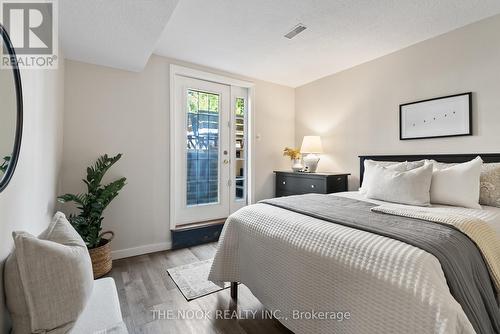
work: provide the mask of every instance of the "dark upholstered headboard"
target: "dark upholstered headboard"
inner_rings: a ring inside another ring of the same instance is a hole
[[[485,154],[477,153],[475,154],[439,154],[417,155],[367,155],[359,156],[360,162],[360,185],[362,184],[364,172],[364,161],[368,159],[378,161],[396,161],[400,162],[407,161],[415,161],[425,159],[431,159],[435,160],[439,162],[448,163],[460,163],[469,161],[473,159],[478,156],[482,158],[484,162],[488,163],[495,162],[500,162],[500,153],[487,153]]]

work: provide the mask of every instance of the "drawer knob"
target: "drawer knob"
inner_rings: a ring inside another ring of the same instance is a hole
[[[341,181],[343,179],[341,177],[337,177],[337,181]]]
[[[285,185],[286,183],[286,181],[283,181],[282,184]]]
[[[315,185],[313,184],[312,183],[311,188],[315,188]]]

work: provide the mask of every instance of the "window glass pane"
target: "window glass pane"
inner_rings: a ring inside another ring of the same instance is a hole
[[[212,181],[217,181],[218,179],[218,159],[217,154],[214,154],[210,153],[209,166],[209,180]]]
[[[246,168],[245,133],[245,98],[236,98],[235,105],[235,142],[236,148],[235,165],[234,163],[235,168],[234,172],[236,181],[235,182],[235,194],[236,200],[241,200],[245,198],[246,180]]]
[[[207,112],[208,110],[208,95],[209,94],[200,92],[199,95],[199,101],[198,108],[199,112]]]
[[[219,178],[218,174],[219,138],[219,95],[195,90],[187,90],[187,120],[186,129],[187,151],[187,205],[195,205],[215,203],[219,202]]]
[[[209,111],[218,113],[219,104],[219,100],[217,95],[211,94],[208,97],[208,106]]]
[[[188,100],[189,112],[194,113],[196,113],[198,110],[198,92],[194,91],[188,91]]]
[[[198,159],[198,164],[199,168],[198,169],[198,181],[203,181],[208,182],[208,178],[209,170],[208,172],[209,164],[209,160],[207,159],[200,159],[199,161]]]
[[[236,115],[239,116],[244,116],[244,108],[245,110],[244,104],[245,100],[242,98],[236,98]]]
[[[211,181],[208,183],[209,187],[209,198],[213,198],[218,196],[218,181]]]
[[[187,187],[187,205],[196,205],[197,203],[197,182],[189,182],[188,180]]]
[[[239,199],[243,199],[244,197],[244,180],[238,180],[237,178],[236,183],[236,198]]]
[[[210,203],[209,199],[208,188],[208,183],[206,182],[198,182],[198,190],[197,195],[198,203],[196,204],[206,204]]]

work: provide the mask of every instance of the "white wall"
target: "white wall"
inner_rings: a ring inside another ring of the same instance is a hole
[[[84,190],[81,181],[86,167],[103,153],[115,154],[120,152],[125,155],[109,173],[107,181],[122,176],[129,178],[126,187],[105,212],[104,229],[112,229],[117,235],[112,245],[115,257],[128,256],[170,247],[169,211],[169,67],[171,63],[203,69],[199,67],[153,55],[143,71],[138,73],[119,70],[67,60],[65,75],[65,133],[62,178],[63,192],[78,192]],[[256,133],[261,135],[261,140],[255,142],[256,176],[255,184],[256,198],[260,199],[272,196],[274,191],[272,170],[289,167],[289,163],[281,154],[282,148],[294,144],[294,89],[255,80]],[[65,211],[70,211],[71,207],[64,205]]]
[[[58,70],[27,70],[21,72],[21,77],[23,89],[24,113],[24,122],[22,143],[20,155],[16,171],[10,183],[0,195],[0,271],[3,273],[3,264],[10,251],[13,244],[11,234],[15,230],[24,230],[34,234],[41,232],[48,224],[54,212],[62,150],[63,94],[64,65],[61,61]],[[6,333],[10,325],[4,302],[3,287],[0,292],[0,332]],[[2,275],[0,275],[0,286],[3,286]]]
[[[500,152],[500,42],[499,38],[500,16],[495,16],[375,60],[313,82],[296,89],[296,140],[299,145],[303,136],[309,134],[321,135],[326,153],[320,162],[319,170],[330,170],[350,172],[354,175],[350,180],[350,189],[357,189],[359,180],[359,154],[477,153]],[[473,91],[473,130],[474,136],[406,141],[399,141],[399,104],[413,101],[469,91]]]
[[[13,148],[16,130],[17,114],[17,102],[15,88],[15,82],[11,71],[3,68],[0,72],[0,100],[2,104],[2,109],[0,125],[0,166],[3,162],[3,158],[6,156],[11,156]],[[0,171],[0,180],[4,173]]]

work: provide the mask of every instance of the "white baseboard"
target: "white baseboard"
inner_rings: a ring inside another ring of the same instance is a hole
[[[168,250],[172,248],[172,242],[162,242],[164,243],[151,244],[130,248],[119,250],[115,250],[111,252],[113,260],[124,258],[141,255],[161,251]]]

